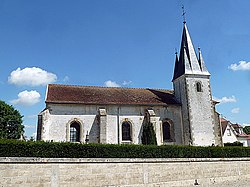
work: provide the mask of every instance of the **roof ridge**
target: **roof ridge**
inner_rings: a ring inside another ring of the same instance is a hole
[[[80,85],[74,85],[58,84],[48,84],[48,86],[58,86],[73,87],[78,87],[82,88],[80,87],[84,88],[82,87],[95,88],[104,88],[115,89],[119,88],[117,89],[133,89],[148,90],[157,90],[162,91],[160,90],[165,91],[174,91],[170,89],[158,88],[139,88],[131,87],[133,88],[129,87],[114,87],[100,86],[96,86]]]

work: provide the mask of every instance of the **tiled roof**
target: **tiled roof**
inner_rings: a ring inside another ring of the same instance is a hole
[[[46,103],[60,103],[83,104],[100,104],[104,105],[108,104],[131,105],[164,105],[175,104],[179,105],[175,98],[172,90],[145,89],[139,88],[112,88],[106,87],[84,86],[74,86],[54,84],[48,84]]]
[[[240,129],[244,128],[240,125],[238,124],[232,124],[232,126],[239,135],[241,133],[239,129]]]
[[[249,140],[250,140],[250,135],[244,134],[238,134],[237,137],[243,138]]]
[[[227,121],[223,119],[223,121],[221,118],[221,123],[222,133],[223,135],[225,131],[228,124],[228,121]]]
[[[233,124],[231,125],[235,128],[244,128],[242,126],[236,123],[237,124]]]
[[[224,118],[220,118],[221,123],[222,122],[226,122],[224,121],[228,122],[229,121]]]

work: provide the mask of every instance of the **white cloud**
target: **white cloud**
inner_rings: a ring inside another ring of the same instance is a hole
[[[66,75],[63,79],[63,82],[68,82],[69,81],[69,77],[67,76]]]
[[[33,132],[30,138],[32,137],[35,141],[36,140],[37,134],[36,132]]]
[[[26,129],[27,128],[36,128],[36,126],[34,125],[24,125]]]
[[[37,115],[35,114],[33,115],[28,115],[27,117],[28,119],[32,119],[37,118]]]
[[[15,105],[17,104],[21,105],[30,106],[35,104],[39,102],[40,100],[40,94],[36,91],[32,90],[30,91],[24,90],[26,91],[23,91],[18,94],[18,98],[14,100],[11,101],[11,103]]]
[[[57,80],[57,76],[54,74],[41,69],[36,67],[32,67],[32,68],[27,67],[23,69],[17,68],[16,70],[12,71],[9,77],[8,78],[8,82],[11,84],[19,85],[38,86],[43,86],[56,81]]]
[[[220,102],[220,104],[228,103],[237,102],[236,98],[234,98],[236,97],[232,95],[231,97],[222,97],[221,99],[219,98],[213,97],[213,99],[219,102]]]
[[[240,112],[240,108],[234,108],[230,111],[235,114]]]
[[[242,61],[241,60],[237,66],[236,62],[235,64],[231,64],[228,68],[234,71],[243,70],[243,71],[246,70],[250,70],[250,62]]]
[[[133,82],[131,81],[123,81],[122,85],[124,86],[128,86]]]
[[[250,126],[250,123],[243,123],[242,126]]]
[[[117,83],[113,81],[109,80],[107,81],[103,84],[107,87],[122,87]]]

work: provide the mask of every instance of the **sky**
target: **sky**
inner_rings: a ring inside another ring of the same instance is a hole
[[[37,123],[37,116],[45,107],[46,84],[52,83],[72,85],[120,87],[151,88],[172,89],[172,80],[175,58],[175,51],[179,52],[181,38],[183,26],[182,4],[185,8],[187,26],[195,48],[200,47],[202,52],[205,63],[211,75],[211,85],[213,98],[221,102],[216,108],[221,115],[234,123],[238,123],[242,125],[250,125],[250,18],[249,10],[250,0],[237,1],[233,0],[131,0],[36,0],[0,0],[0,99],[18,109],[23,116],[23,123],[26,137],[35,136]]]

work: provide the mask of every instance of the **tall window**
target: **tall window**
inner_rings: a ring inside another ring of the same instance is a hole
[[[79,123],[75,122],[73,122],[70,126],[70,142],[80,142],[80,127]]]
[[[132,140],[131,137],[131,126],[129,122],[123,122],[122,125],[122,140],[125,141],[131,141]]]
[[[171,141],[171,127],[169,123],[168,122],[164,122],[162,125],[163,133],[163,141]]]
[[[196,88],[197,92],[202,92],[201,85],[201,83],[199,82],[196,83]]]

